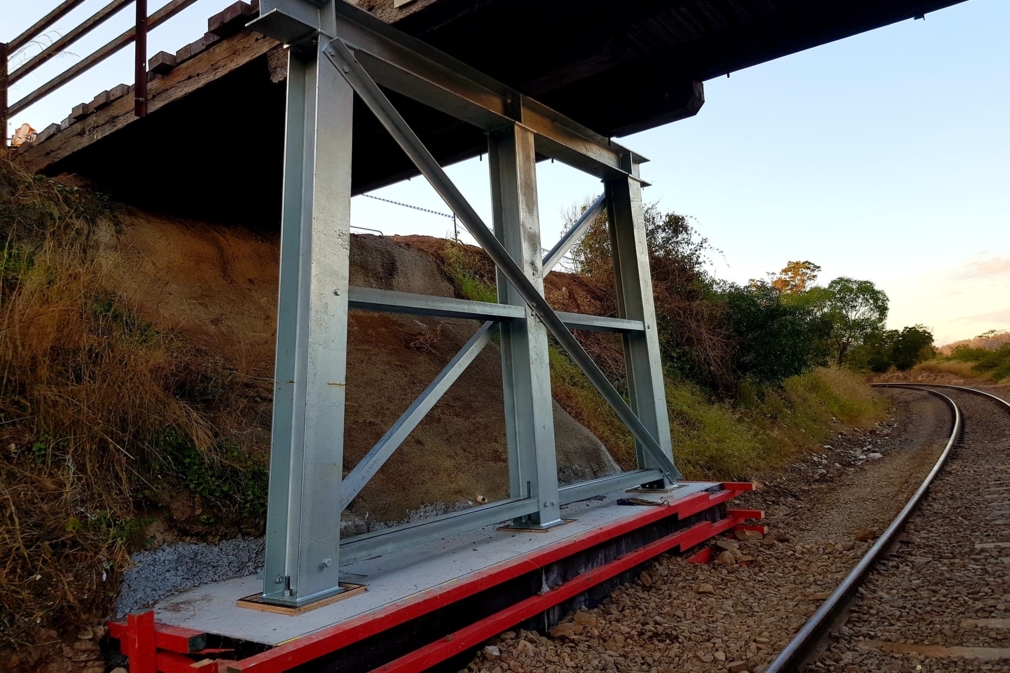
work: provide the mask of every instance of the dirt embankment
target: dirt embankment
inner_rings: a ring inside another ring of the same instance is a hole
[[[178,331],[213,356],[228,360],[253,392],[227,434],[246,451],[269,454],[270,394],[274,356],[279,236],[130,210],[122,216],[120,231],[105,231],[101,258],[108,278],[128,306],[159,327]],[[363,522],[399,520],[423,505],[473,503],[482,495],[491,502],[508,496],[508,473],[499,351],[494,343],[479,356],[351,505],[352,514]],[[347,409],[344,456],[345,472],[354,466],[478,328],[478,322],[353,311],[349,323]],[[421,237],[352,236],[351,285],[452,297],[456,291],[439,262],[446,241]],[[554,412],[561,479],[571,483],[615,472],[618,467],[598,439],[555,403]],[[579,279],[553,273],[547,288],[548,298],[563,310],[606,313],[605,295]],[[174,508],[183,513],[198,510],[185,504]]]

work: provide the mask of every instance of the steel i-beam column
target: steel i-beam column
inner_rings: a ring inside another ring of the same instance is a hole
[[[263,599],[288,604],[301,604],[339,592],[338,569],[347,336],[353,90],[327,59],[321,57],[315,40],[302,49],[291,48],[289,56],[279,298],[274,405]]]
[[[497,279],[499,303],[524,306],[526,319],[501,322],[501,341],[506,427],[508,445],[511,498],[538,497],[538,514],[515,521],[516,525],[547,527],[561,523],[558,487],[548,348],[547,329],[521,295],[505,278],[499,268]],[[516,126],[489,135],[489,162],[495,235],[542,295],[543,289],[542,253],[538,212],[535,164],[534,133],[523,127]]]
[[[669,458],[673,460],[671,440],[649,262],[640,181],[633,177],[623,177],[604,181],[615,273],[619,317],[624,319],[641,320],[647,328],[642,332],[625,332],[623,337],[630,406]],[[641,443],[635,441],[639,468],[655,468],[659,466]],[[649,485],[661,488],[667,484],[659,482]]]

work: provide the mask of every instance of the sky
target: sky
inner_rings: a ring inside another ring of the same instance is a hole
[[[810,260],[822,266],[821,282],[840,276],[872,280],[891,297],[890,327],[923,324],[933,330],[938,344],[971,337],[990,329],[1010,329],[1010,39],[1010,1],[970,0],[963,4],[773,61],[705,83],[706,104],[696,117],[623,138],[619,142],[651,159],[642,169],[646,201],[694,218],[695,227],[719,252],[713,256],[713,271],[720,277],[742,283],[778,270],[791,260]],[[560,163],[538,164],[539,205],[543,247],[550,248],[562,231],[565,210],[603,191],[598,181]],[[39,130],[66,117],[71,107],[118,83],[133,80],[130,48],[14,118],[11,128],[26,121]],[[360,196],[352,199],[352,225],[391,234],[452,235],[452,220]],[[149,52],[173,51],[204,34],[207,17],[230,4],[232,0],[201,0],[149,36]],[[12,102],[129,27],[133,6],[11,89]],[[446,169],[486,222],[490,223],[490,193],[486,161],[471,160]],[[9,40],[59,1],[0,0],[0,40]],[[376,196],[445,213],[449,210],[422,177],[372,192]],[[105,4],[106,0],[89,0],[46,36],[51,40]],[[165,3],[151,0],[151,10]]]

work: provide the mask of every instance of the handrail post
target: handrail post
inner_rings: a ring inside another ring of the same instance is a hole
[[[147,85],[148,81],[147,64],[147,41],[148,23],[147,0],[136,0],[135,67],[135,116],[140,117],[145,117],[147,113]]]
[[[8,106],[8,44],[0,41],[0,131],[0,148],[6,148],[7,144]]]

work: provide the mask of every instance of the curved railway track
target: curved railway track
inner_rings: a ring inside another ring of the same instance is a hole
[[[1010,403],[992,394],[971,388],[936,384],[877,384],[878,386],[922,390],[944,401],[952,411],[952,428],[947,444],[926,478],[902,510],[854,568],[765,671],[765,673],[781,673],[805,670],[810,665],[819,670],[850,670],[843,654],[841,663],[831,659],[826,662],[818,662],[830,644],[830,633],[844,623],[861,589],[880,564],[897,545],[900,536],[913,514],[923,503],[930,488],[937,479],[965,431],[965,413],[951,396],[932,389],[939,388],[982,397],[997,404],[1010,413]],[[920,645],[902,642],[854,641],[860,644],[871,643],[870,647],[886,655],[892,654],[920,656],[973,657],[991,661],[1010,658],[1010,649],[987,647],[942,646],[930,643]],[[961,623],[974,622],[976,626],[1005,629],[1010,638],[1010,619],[964,619]],[[976,543],[975,551],[999,550],[1005,547],[1010,553],[1010,535],[1007,541]],[[1010,508],[1010,485],[988,486],[996,495],[1003,494]],[[988,471],[996,478],[1005,477],[1006,481],[993,483],[1010,484],[1010,473],[1005,472],[1009,461],[1003,461],[1004,474],[995,469]],[[1006,580],[1007,602],[994,605],[1010,614],[1010,576]],[[1010,558],[998,558],[1003,567],[1010,565]],[[975,460],[984,470],[985,455]],[[871,608],[867,613],[874,617],[878,616],[878,611]],[[985,488],[981,483],[970,484],[974,489]],[[856,670],[876,670],[857,665]],[[952,630],[948,627],[943,629],[944,634]],[[882,610],[888,615],[895,611]],[[882,588],[884,596],[891,596]],[[852,661],[851,652],[847,661]]]

